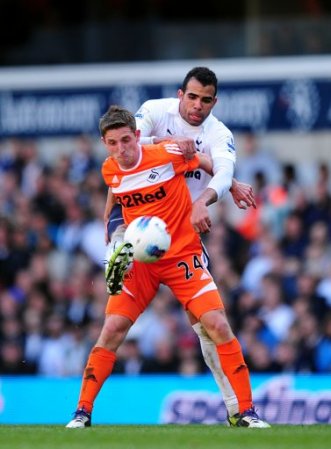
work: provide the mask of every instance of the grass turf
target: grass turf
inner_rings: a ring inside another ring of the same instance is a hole
[[[254,429],[230,428],[220,425],[159,425],[151,426],[139,425],[103,426],[99,425],[86,429],[67,429],[63,426],[53,425],[46,426],[16,425],[0,425],[0,449],[119,449],[240,449],[326,449],[331,447],[331,425],[294,426],[276,425],[269,429]]]

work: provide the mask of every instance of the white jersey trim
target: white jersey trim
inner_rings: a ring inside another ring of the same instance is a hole
[[[124,175],[119,186],[112,188],[113,193],[121,193],[142,188],[149,187],[153,184],[157,185],[171,179],[175,176],[175,171],[171,162],[169,163],[151,168],[131,174]]]
[[[211,282],[197,292],[192,298],[192,299],[196,298],[209,291],[216,290],[217,290],[217,286],[216,285],[213,281]],[[207,276],[210,277],[210,276],[211,275]]]

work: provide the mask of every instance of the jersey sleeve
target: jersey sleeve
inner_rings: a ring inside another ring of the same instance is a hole
[[[218,158],[223,158],[231,160],[234,164],[236,161],[236,151],[234,139],[232,132],[226,128],[224,129],[214,129],[212,133],[210,133],[210,154],[213,161],[213,167],[217,161]]]
[[[112,185],[113,172],[112,167],[112,162],[110,158],[107,158],[103,163],[101,169],[101,173],[103,178],[106,185],[111,187]]]
[[[137,129],[139,129],[141,133],[140,140],[140,144],[149,144],[153,143],[152,141],[152,137],[154,133],[155,125],[155,119],[157,119],[157,112],[156,108],[152,106],[154,104],[150,101],[146,101],[138,110],[135,115]]]
[[[215,190],[219,199],[221,199],[229,190],[232,184],[232,180],[236,161],[236,151],[233,134],[223,123],[213,121],[208,130],[208,135],[209,153],[211,157],[213,166],[213,175],[207,187]]]
[[[222,199],[224,195],[228,193],[231,186],[234,172],[234,164],[231,160],[224,158],[218,158],[218,167],[208,185],[208,187],[216,191],[218,199]],[[215,164],[214,167],[215,170]]]

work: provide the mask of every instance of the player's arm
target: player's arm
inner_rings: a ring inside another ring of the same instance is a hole
[[[207,154],[201,153],[197,153],[197,155],[199,159],[199,167],[203,169],[205,171],[210,175],[213,176],[213,168],[211,159]]]
[[[235,165],[236,159],[236,154],[234,141],[232,133],[230,131],[224,135],[217,131],[212,135],[211,148],[211,155],[213,163],[213,170],[215,175],[220,171],[224,171],[224,160],[226,159],[232,161]],[[234,178],[234,165],[233,166],[232,181],[229,189],[234,201],[238,208],[242,209],[246,209],[251,206],[256,207],[252,186],[240,182]],[[208,187],[214,188],[218,194],[218,199],[221,199],[227,192],[218,190],[217,185],[218,179],[212,179]],[[226,174],[229,169],[225,166]]]
[[[191,138],[175,136],[176,137],[155,137],[154,135],[153,139],[153,143],[160,143],[166,140],[169,141],[169,140],[175,142],[178,146],[183,155],[186,160],[191,160],[194,156],[197,151],[196,149],[194,140]]]
[[[200,233],[203,232],[210,232],[211,222],[208,211],[208,206],[212,204],[222,197],[228,192],[232,185],[232,181],[234,169],[234,162],[226,158],[217,158],[213,160],[213,170],[217,170],[213,176],[206,189],[202,193],[194,202],[192,208],[191,222],[196,232]]]
[[[199,233],[209,232],[211,227],[211,220],[208,211],[208,205],[212,204],[217,201],[217,195],[216,191],[210,188],[206,188],[202,194],[194,201],[192,207],[191,222],[196,232]]]
[[[195,145],[193,138],[182,137],[174,136],[176,137],[167,136],[161,137],[153,136],[151,137],[140,137],[140,144],[157,144],[161,143],[165,141],[170,141],[175,142],[178,146],[183,155],[186,160],[191,160],[194,156],[197,151]]]
[[[251,206],[256,208],[256,204],[255,200],[252,186],[248,184],[240,182],[233,177],[232,183],[229,189],[234,201],[238,208],[242,209],[246,209]],[[152,137],[153,143],[160,143],[164,141],[172,141],[176,142],[179,148],[184,156],[186,160],[191,160],[194,156],[197,151],[196,150],[194,140],[189,138],[183,137],[156,137]],[[200,167],[213,177],[213,170],[210,170],[210,168],[204,169],[204,167]],[[220,197],[229,191],[228,190],[224,190]]]
[[[155,144],[162,142],[162,140],[170,140],[168,139],[163,139],[159,141],[153,133],[155,126],[155,121],[157,118],[157,110],[154,110],[150,101],[145,101],[138,110],[135,115],[136,126],[140,131],[140,142],[142,145]]]
[[[104,217],[105,237],[105,241],[107,245],[109,242],[109,238],[107,228],[110,215],[112,209],[115,203],[115,196],[113,195],[111,187],[109,187],[108,190],[105,208],[104,213]]]

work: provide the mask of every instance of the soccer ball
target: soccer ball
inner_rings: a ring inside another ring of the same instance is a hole
[[[128,226],[125,232],[124,239],[133,245],[134,259],[141,262],[150,263],[157,261],[164,255],[169,248],[171,243],[171,237],[167,229],[167,225],[163,220],[156,216],[142,216],[133,220]]]

